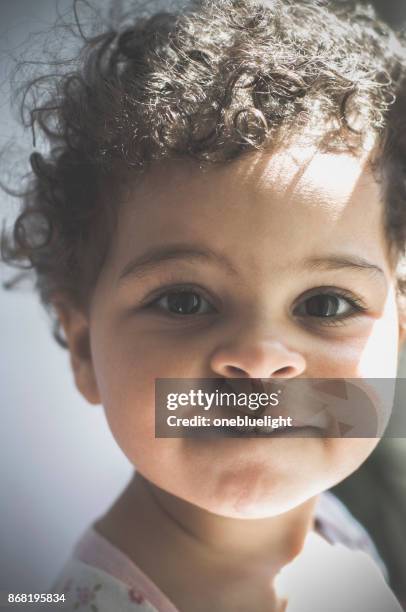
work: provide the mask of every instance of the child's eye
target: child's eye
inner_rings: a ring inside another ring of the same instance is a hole
[[[206,314],[210,312],[215,312],[215,308],[210,303],[210,302],[201,295],[195,291],[187,289],[178,289],[169,291],[161,295],[153,301],[150,305],[175,315],[199,315]]]
[[[299,317],[308,317],[324,319],[323,323],[328,324],[338,320],[347,318],[357,313],[366,311],[366,309],[356,297],[348,294],[330,291],[324,292],[314,293],[299,303],[294,310],[294,314]]]

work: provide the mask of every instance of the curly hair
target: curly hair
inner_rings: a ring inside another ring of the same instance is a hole
[[[2,259],[11,265],[33,268],[39,297],[47,308],[62,294],[78,306],[86,304],[106,257],[117,212],[117,198],[103,198],[106,189],[119,189],[119,174],[124,168],[136,176],[157,160],[191,158],[203,164],[226,163],[245,153],[272,146],[283,133],[295,131],[307,125],[319,126],[320,147],[361,148],[366,135],[377,134],[380,145],[379,167],[384,171],[386,226],[388,237],[398,256],[404,252],[406,239],[406,143],[405,44],[403,38],[378,19],[372,7],[356,0],[193,0],[182,9],[145,15],[136,0],[120,23],[84,41],[78,62],[73,70],[33,80],[27,85],[21,105],[23,118],[28,110],[30,126],[48,140],[49,153],[34,152],[30,158],[32,171],[22,201],[22,209],[10,233],[3,230],[1,240]],[[35,89],[42,103],[29,108],[27,93]],[[64,344],[56,326],[54,336]]]

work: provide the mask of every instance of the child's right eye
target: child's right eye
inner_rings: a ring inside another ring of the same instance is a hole
[[[175,290],[167,291],[149,303],[149,307],[153,307],[171,314],[184,316],[201,315],[216,311],[213,305],[205,298],[200,294],[193,290],[189,289],[177,289]]]

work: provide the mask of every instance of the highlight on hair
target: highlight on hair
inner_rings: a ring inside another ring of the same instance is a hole
[[[21,198],[22,209],[10,233],[3,230],[1,240],[2,260],[14,266],[32,268],[42,304],[50,309],[61,294],[77,305],[86,305],[107,253],[117,211],[117,198],[105,198],[106,191],[118,190],[120,172],[136,176],[158,160],[191,158],[208,165],[226,163],[246,153],[272,146],[282,134],[291,133],[312,124],[322,147],[358,149],[367,135],[377,134],[381,146],[378,164],[384,177],[386,226],[389,242],[400,257],[404,253],[406,238],[406,96],[405,91],[406,55],[404,39],[379,20],[371,7],[357,0],[193,0],[181,9],[145,14],[145,5],[133,0],[125,14],[96,35],[83,38],[83,45],[74,68],[60,72],[54,66],[51,75],[30,80],[23,91],[20,108],[23,122],[48,142],[48,152],[34,151],[30,158],[32,170]],[[54,335],[62,345],[63,340],[55,326]]]

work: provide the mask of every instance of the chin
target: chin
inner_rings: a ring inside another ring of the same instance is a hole
[[[306,501],[311,497],[305,495],[299,498],[280,498],[276,496],[271,499],[251,499],[246,494],[242,494],[240,498],[219,501],[217,503],[212,500],[208,503],[204,504],[204,508],[210,512],[224,517],[238,519],[265,519],[275,517],[285,513],[297,507]]]
[[[321,492],[321,487],[317,487],[315,482],[311,487],[303,487],[304,482],[287,482],[283,478],[281,483],[269,478],[246,479],[239,477],[218,483],[209,499],[195,501],[196,504],[215,514],[226,517],[240,519],[262,519],[274,517],[287,512],[300,505]]]

